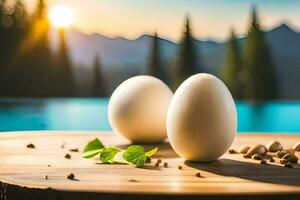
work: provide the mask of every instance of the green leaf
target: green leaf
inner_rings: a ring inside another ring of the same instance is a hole
[[[123,158],[127,161],[137,166],[138,167],[143,167],[146,161],[147,156],[151,156],[152,155],[156,152],[158,148],[153,149],[150,151],[146,153],[143,147],[139,145],[130,145],[126,150],[123,155]]]
[[[121,151],[121,149],[114,147],[107,147],[105,148],[104,148],[100,155],[100,160],[104,163],[113,163],[113,160],[116,154]]]
[[[100,152],[104,150],[102,149],[97,149],[95,150],[88,151],[84,153],[83,152],[83,157],[86,158],[90,158],[95,156],[100,153],[102,153]]]
[[[158,149],[158,147],[157,147],[153,149],[147,152],[146,151],[146,156],[150,157],[156,153]]]
[[[97,138],[95,138],[95,139],[87,143],[84,149],[83,153],[83,157],[85,158],[89,158],[94,156],[100,153],[101,153],[102,149],[106,147],[102,144],[102,142]]]

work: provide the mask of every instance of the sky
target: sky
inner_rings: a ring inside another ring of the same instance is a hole
[[[195,37],[202,39],[210,39],[223,40],[227,38],[230,28],[234,28],[238,35],[246,34],[249,21],[251,6],[256,5],[263,28],[269,29],[283,22],[287,23],[296,30],[300,31],[300,0],[46,0],[48,7],[64,4],[70,6],[74,12],[74,27],[84,33],[100,33],[112,37],[120,36],[133,39],[145,33],[152,33],[156,30],[160,36],[176,41],[179,40],[183,30],[184,20],[188,13],[191,19],[192,30]],[[24,0],[30,9],[32,10],[36,2],[35,0]]]

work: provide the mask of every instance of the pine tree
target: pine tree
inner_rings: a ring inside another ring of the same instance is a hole
[[[7,61],[8,61],[7,57],[9,52],[8,51],[9,43],[10,39],[8,39],[10,29],[13,23],[11,16],[8,13],[7,5],[5,0],[0,0],[0,42],[1,46],[0,51],[0,70],[3,71],[7,66]]]
[[[198,54],[197,49],[195,44],[195,40],[192,35],[192,32],[190,26],[190,22],[189,17],[187,17],[185,26],[185,30],[183,34],[183,36],[181,40],[180,46],[175,64],[173,79],[173,85],[174,89],[178,87],[184,80],[190,76],[199,72],[199,65]]]
[[[240,76],[242,65],[240,54],[239,46],[238,45],[236,36],[233,29],[232,31],[231,29],[231,34],[228,40],[225,55],[225,60],[223,65],[221,69],[220,76],[231,92],[234,98],[241,98],[241,89]]]
[[[3,77],[0,77],[2,83],[5,87],[1,88],[1,95],[14,95],[16,91],[16,85],[14,80],[17,76],[18,71],[16,71],[14,67],[17,58],[18,51],[26,33],[28,26],[28,16],[26,12],[26,8],[20,0],[17,0],[13,7],[7,7],[4,5],[6,1],[2,1],[0,5],[0,10],[1,25],[0,29],[1,35],[0,43],[1,43],[0,58],[3,71],[2,72]]]
[[[6,95],[5,94],[5,86],[6,82],[4,81],[5,75],[7,68],[5,55],[6,41],[6,39],[5,41],[7,35],[6,32],[6,28],[4,22],[5,16],[6,18],[5,9],[5,0],[0,0],[0,46],[1,44],[0,51],[0,96]]]
[[[243,54],[243,72],[242,70],[244,90],[243,88],[244,98],[251,100],[262,100],[275,99],[277,95],[277,91],[275,75],[272,63],[270,54],[269,49],[264,38],[264,35],[260,28],[260,24],[257,17],[257,13],[255,8],[253,8],[252,13],[252,19],[250,27],[248,33]]]
[[[61,28],[60,30],[59,28],[59,46],[58,51],[56,57],[56,65],[52,70],[53,78],[56,82],[55,91],[55,96],[74,96],[75,94],[75,83],[73,75],[73,69],[71,61],[69,56],[69,52],[66,39],[65,33],[65,29]]]
[[[160,79],[161,80],[166,81],[167,77],[166,72],[166,70],[162,68],[162,64],[160,52],[160,39],[157,34],[156,31],[153,37],[149,58],[149,62],[147,70],[147,74],[154,76]]]
[[[94,76],[92,84],[92,96],[99,97],[103,97],[107,96],[107,93],[104,80],[103,79],[103,74],[101,68],[101,64],[100,60],[99,55],[96,55],[95,59],[94,60],[92,71],[92,75]]]
[[[48,38],[50,26],[47,16],[47,7],[44,0],[39,0],[38,5],[35,12],[32,17],[29,27],[29,31],[26,37],[21,46],[18,60],[19,61],[16,65],[19,69],[19,77],[16,79],[19,81],[17,90],[19,95],[24,96],[52,96],[54,91],[53,90],[52,81],[51,83],[53,62]]]
[[[29,17],[26,11],[26,9],[24,5],[21,1],[22,0],[17,0],[15,5],[14,7],[14,11],[12,14],[13,25],[12,28],[12,33],[14,36],[13,53],[14,51],[13,56],[14,58],[17,54],[20,47],[21,43],[24,39],[24,37],[26,34],[28,30],[29,21]]]

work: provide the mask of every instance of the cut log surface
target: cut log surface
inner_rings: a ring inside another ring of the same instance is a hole
[[[227,153],[218,160],[210,163],[197,163],[185,161],[176,154],[168,143],[157,145],[143,145],[148,150],[158,145],[159,149],[150,163],[146,164],[144,168],[138,168],[132,165],[120,164],[101,164],[99,158],[87,159],[82,158],[82,151],[85,144],[96,137],[102,140],[106,146],[117,146],[123,148],[130,144],[127,140],[111,132],[99,132],[31,131],[29,132],[6,132],[0,133],[0,199],[94,199],[202,199],[225,199],[229,197],[240,199],[252,197],[265,199],[284,198],[282,197],[300,199],[300,164],[294,164],[292,169],[283,167],[278,158],[275,158],[275,162],[262,165],[259,160],[245,159],[242,154],[231,154]],[[236,150],[242,145],[266,144],[271,140],[280,141],[286,149],[291,149],[294,144],[300,141],[300,135],[276,134],[238,134],[231,148]],[[154,166],[157,158],[161,158],[162,162],[158,168]],[[75,175],[74,181],[66,178],[71,172]],[[71,154],[71,159],[64,158],[67,153]],[[27,144],[34,144],[35,148],[28,148]],[[78,147],[79,152],[69,151]],[[168,163],[168,167],[163,166],[164,161]],[[300,152],[296,152],[296,156],[300,157]],[[200,171],[200,177],[195,176]],[[178,169],[179,164],[183,169]]]

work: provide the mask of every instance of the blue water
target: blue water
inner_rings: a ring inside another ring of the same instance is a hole
[[[111,130],[107,117],[107,109],[108,99],[90,98],[64,98],[62,99],[0,99],[0,131],[35,130]],[[248,104],[241,101],[237,102],[238,118],[238,132],[283,132],[300,133],[300,102],[279,101],[269,102],[258,105]]]

